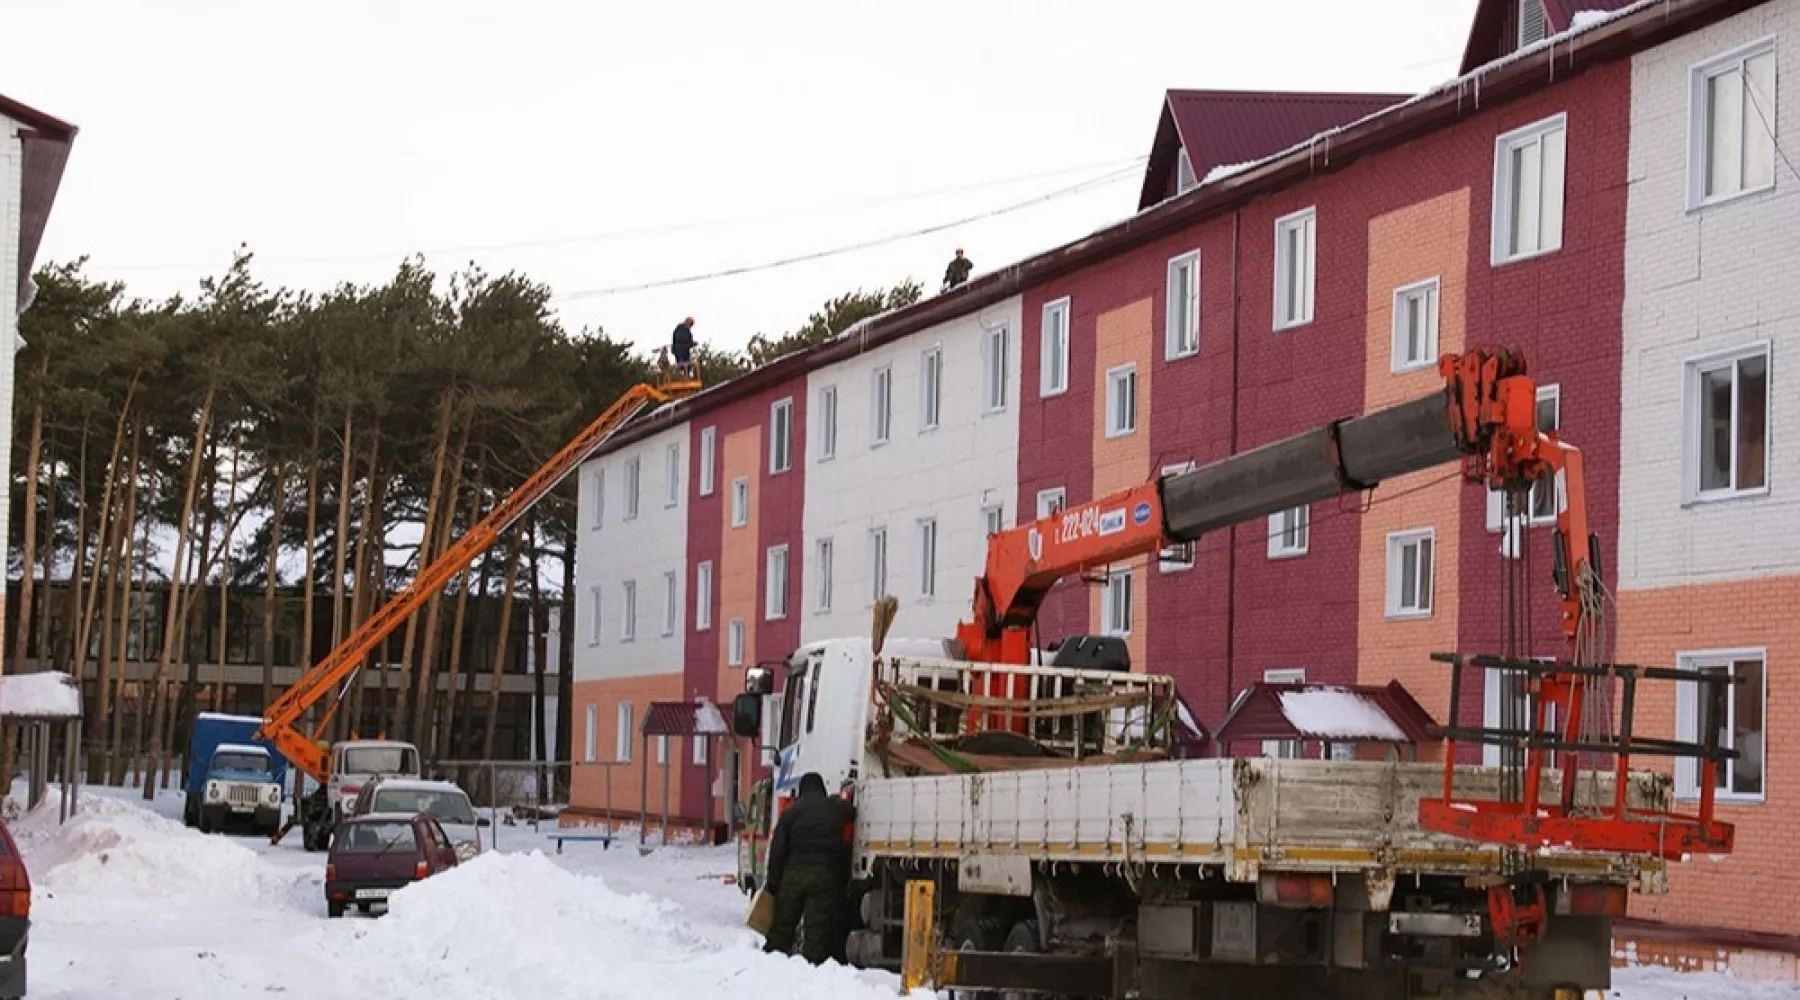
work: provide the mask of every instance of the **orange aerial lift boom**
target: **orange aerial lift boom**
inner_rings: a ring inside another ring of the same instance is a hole
[[[327,777],[328,754],[319,742],[338,705],[334,701],[309,734],[299,728],[301,718],[315,705],[329,697],[393,631],[412,616],[561,481],[646,407],[687,397],[702,388],[697,373],[678,374],[664,364],[655,383],[636,384],[420,572],[417,576],[318,663],[310,668],[266,710],[257,737],[271,740],[291,763],[321,784]]]

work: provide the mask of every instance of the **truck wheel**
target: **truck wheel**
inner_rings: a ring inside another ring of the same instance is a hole
[[[1006,952],[1029,953],[1041,952],[1037,919],[1027,919],[1016,922],[1007,934],[1002,949]],[[1031,994],[1012,991],[1004,991],[999,994],[1000,1000],[1030,1000]]]
[[[196,827],[198,820],[198,804],[190,796],[184,804],[183,813],[183,821],[185,826],[189,828]]]
[[[206,812],[203,810],[199,812],[198,821],[198,829],[203,834],[209,835],[213,832],[214,827]]]

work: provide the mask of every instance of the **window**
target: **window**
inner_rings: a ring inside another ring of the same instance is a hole
[[[935,581],[937,562],[937,521],[933,518],[919,519],[917,534],[917,561],[918,593],[921,598],[929,598],[935,595]]]
[[[874,369],[872,374],[871,397],[871,447],[888,442],[891,429],[892,407],[892,374],[891,365],[884,364]]]
[[[601,528],[604,520],[605,502],[605,468],[600,468],[595,470],[591,480],[591,488],[593,495],[593,500],[591,505],[592,515],[592,528],[596,530]]]
[[[665,507],[675,507],[680,501],[680,450],[678,444],[669,444],[666,449],[666,488]]]
[[[942,351],[940,347],[934,347],[921,353],[919,375],[919,429],[923,431],[936,428],[940,420],[942,374],[943,370]]]
[[[988,536],[1005,530],[1004,523],[1004,508],[1002,504],[983,506],[982,513],[983,532],[982,541],[985,550],[986,540]]]
[[[598,747],[598,706],[590,701],[585,710],[584,747],[584,761],[593,762],[597,761]]]
[[[1387,566],[1386,609],[1388,618],[1429,617],[1432,609],[1432,592],[1434,532],[1431,528],[1390,534],[1387,539]]]
[[[1739,758],[1721,762],[1716,769],[1716,793],[1721,797],[1760,800],[1765,795],[1766,728],[1766,651],[1760,648],[1686,653],[1677,657],[1679,669],[1734,675],[1742,680],[1730,688],[1725,700],[1723,718],[1717,719],[1719,746],[1738,751]],[[1677,683],[1677,741],[1700,742],[1702,687],[1691,683]],[[1676,758],[1676,795],[1685,798],[1699,797],[1700,762],[1692,758]]]
[[[1191,159],[1184,147],[1178,147],[1177,164],[1177,194],[1183,193],[1196,186],[1198,181],[1193,170]]]
[[[1308,551],[1309,535],[1310,509],[1308,505],[1302,505],[1270,515],[1269,522],[1268,555],[1271,559],[1288,558],[1303,555]]]
[[[878,600],[887,593],[887,533],[885,528],[876,528],[870,532],[870,567],[871,601]]]
[[[1493,200],[1492,263],[1497,265],[1559,250],[1562,242],[1566,140],[1566,115],[1559,115],[1500,136],[1496,142],[1495,190]]]
[[[1400,373],[1432,365],[1437,361],[1439,324],[1439,281],[1436,277],[1397,289],[1393,301],[1393,334],[1391,372]]]
[[[1769,406],[1769,345],[1764,343],[1687,364],[1687,431],[1690,471],[1688,478],[1690,499],[1706,501],[1767,491]]]
[[[1043,308],[1040,336],[1040,396],[1053,396],[1066,392],[1068,387],[1070,298],[1064,297],[1045,304]]]
[[[1518,12],[1518,48],[1525,48],[1546,38],[1548,33],[1546,12],[1542,0],[1517,0]]]
[[[710,630],[713,583],[713,562],[705,561],[698,564],[696,568],[695,609],[695,626],[697,631]]]
[[[1552,479],[1543,479],[1534,483],[1531,490],[1528,510],[1524,513],[1524,523],[1533,526],[1555,523],[1558,512],[1557,483]],[[1560,430],[1560,386],[1556,384],[1538,386],[1536,401],[1536,427],[1540,432],[1553,432]],[[1506,497],[1502,491],[1490,488],[1487,492],[1487,529],[1498,532],[1504,526]]]
[[[637,611],[635,581],[627,580],[622,583],[622,608],[621,641],[628,642],[635,640],[636,609]]]
[[[710,496],[715,490],[715,461],[716,427],[709,426],[701,430],[699,441],[699,495]]]
[[[770,547],[766,553],[765,586],[765,618],[771,620],[786,618],[788,599],[788,546],[784,544]]]
[[[1107,370],[1106,379],[1106,437],[1113,438],[1128,435],[1135,431],[1137,412],[1137,380],[1135,365],[1128,364]]]
[[[732,483],[731,512],[731,524],[733,528],[746,526],[748,519],[749,489],[747,477],[736,477]]]
[[[1490,728],[1502,728],[1521,731],[1533,728],[1530,712],[1530,677],[1523,670],[1484,670],[1483,725]],[[1493,745],[1483,746],[1482,761],[1485,766],[1523,766],[1523,750],[1515,747],[1505,748]],[[1542,731],[1551,734],[1559,733],[1556,721],[1556,705],[1545,705],[1546,721]],[[1555,768],[1561,760],[1559,752],[1549,751],[1546,755],[1545,766]],[[1531,657],[1536,662],[1552,662],[1554,657]]]
[[[1195,547],[1193,541],[1161,549],[1159,553],[1159,570],[1164,573],[1190,569],[1194,565]],[[1160,472],[1166,477],[1190,471],[1196,466],[1190,461],[1174,465],[1164,466]]]
[[[1265,740],[1262,744],[1262,752],[1264,756],[1279,758],[1296,759],[1303,756],[1302,742],[1297,740]],[[1270,684],[1297,684],[1306,683],[1305,671],[1302,667],[1264,670],[1263,681]]]
[[[1062,487],[1041,490],[1037,493],[1036,518],[1041,519],[1061,510],[1066,506],[1066,490]]]
[[[819,461],[825,461],[834,458],[837,450],[838,416],[837,404],[838,398],[836,385],[822,387],[819,392]]]
[[[615,752],[615,759],[620,762],[628,762],[632,759],[633,713],[632,702],[626,701],[618,704],[616,712],[617,726]]]
[[[602,637],[602,590],[600,586],[596,585],[590,588],[590,645],[598,645]]]
[[[1689,207],[1697,207],[1768,189],[1775,185],[1776,126],[1776,65],[1773,39],[1765,39],[1695,67],[1692,72],[1689,172]]]
[[[639,512],[641,458],[634,456],[625,464],[625,511],[623,519],[628,520],[636,518]]]
[[[1199,346],[1199,252],[1193,251],[1170,260],[1168,264],[1165,324],[1165,343],[1166,357],[1172,360],[1197,354]]]
[[[781,721],[782,701],[780,697],[775,695],[764,696],[761,733],[759,743],[761,764],[766,767],[772,766],[776,758]]]
[[[1102,633],[1111,636],[1124,636],[1130,634],[1132,619],[1132,571],[1128,568],[1109,571],[1103,590],[1102,601]]]
[[[819,613],[828,613],[832,606],[834,544],[832,538],[823,538],[816,541],[816,552],[815,567],[817,571],[817,585],[815,607]]]
[[[1316,209],[1308,208],[1276,220],[1276,255],[1274,328],[1279,330],[1312,322],[1314,312],[1314,283]]]
[[[679,617],[678,610],[678,579],[675,571],[669,571],[664,574],[664,611],[662,633],[665,637],[675,633]]]
[[[770,412],[770,473],[775,474],[788,471],[791,467],[793,399],[785,398],[772,404]]]
[[[710,738],[706,734],[696,733],[689,737],[691,746],[691,761],[694,766],[703,766],[708,763],[709,755]]]
[[[742,666],[744,661],[746,638],[746,622],[740,618],[734,618],[728,624],[727,661],[728,666]]]
[[[1007,329],[1004,325],[985,329],[982,336],[983,398],[983,411],[992,412],[1002,410],[1006,407]]]

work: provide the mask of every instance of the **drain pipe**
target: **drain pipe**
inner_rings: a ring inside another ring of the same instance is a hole
[[[1242,207],[1233,210],[1231,237],[1231,348],[1228,428],[1228,456],[1239,453],[1239,422],[1240,338],[1239,233]],[[1238,553],[1237,524],[1232,524],[1227,532],[1225,672],[1226,690],[1225,706],[1227,711],[1235,694],[1235,629],[1236,591],[1235,580]]]

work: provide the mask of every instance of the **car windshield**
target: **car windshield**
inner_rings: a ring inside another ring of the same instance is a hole
[[[414,751],[404,747],[366,747],[346,750],[344,754],[343,772],[353,774],[411,774],[417,772],[417,763]]]
[[[377,792],[372,811],[410,814],[425,813],[433,816],[442,822],[465,825],[475,825],[475,819],[468,798],[459,791],[424,789],[382,789]]]
[[[226,751],[215,754],[212,767],[216,770],[228,770],[247,771],[267,773],[270,769],[270,760],[266,755],[237,751]]]
[[[417,844],[413,827],[410,823],[394,822],[390,823],[359,823],[347,825],[333,844],[334,849],[347,853],[379,853],[384,851],[403,852],[414,850]]]

